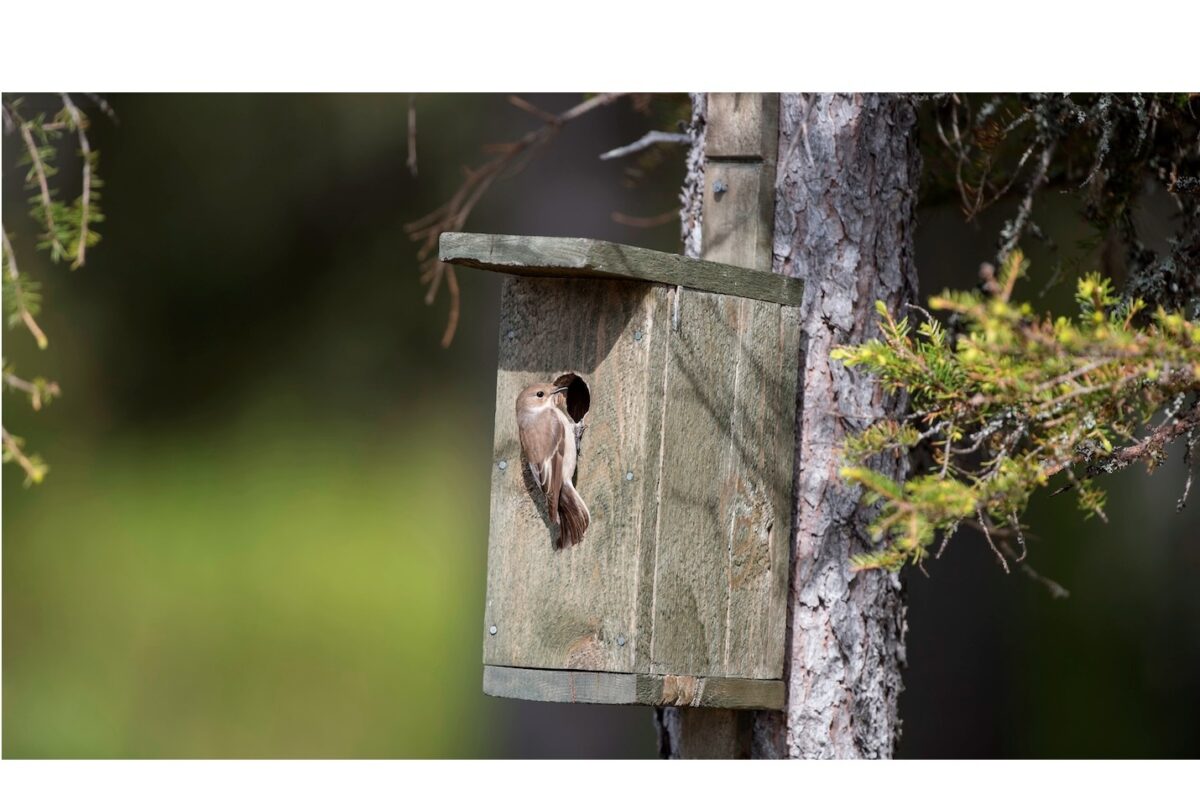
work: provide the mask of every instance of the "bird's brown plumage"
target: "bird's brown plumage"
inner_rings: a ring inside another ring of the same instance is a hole
[[[546,383],[532,385],[521,392],[516,399],[517,424],[523,453],[534,478],[546,496],[548,517],[560,530],[555,542],[557,547],[579,543],[590,522],[590,512],[573,484],[577,455],[574,422],[565,412],[565,403],[561,394],[565,388]]]

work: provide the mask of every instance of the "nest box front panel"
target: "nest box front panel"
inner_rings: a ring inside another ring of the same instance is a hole
[[[643,540],[654,532],[663,386],[670,312],[666,287],[631,281],[506,277],[502,293],[488,561],[488,584],[484,626],[484,661],[488,665],[632,673],[639,644],[639,595],[646,594],[653,575],[643,556],[653,543]],[[591,522],[580,544],[556,550],[543,496],[522,457],[514,407],[516,396],[528,385],[549,381],[571,372],[586,380],[592,396],[581,441],[575,485],[590,510]]]
[[[769,679],[782,678],[789,554],[797,374],[800,324],[795,308],[743,298],[683,290],[678,307],[678,328],[670,335],[665,380],[660,516],[656,541],[650,672],[671,674]]]

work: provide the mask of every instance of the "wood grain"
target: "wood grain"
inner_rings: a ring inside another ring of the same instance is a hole
[[[492,696],[520,699],[570,703],[632,704],[694,708],[777,709],[782,707],[784,697],[782,681],[711,677],[536,669],[484,666],[483,692]]]
[[[731,676],[762,679],[782,677],[794,431],[799,339],[794,315],[778,305],[685,291],[680,302],[679,328],[670,339],[666,377],[660,517],[656,540],[656,574],[650,671]]]
[[[646,447],[660,438],[661,371],[669,326],[667,289],[647,284],[588,280],[549,281],[511,276],[503,287],[496,403],[487,602],[484,624],[484,660],[487,664],[587,670],[631,671],[636,638],[635,617],[643,514],[646,482],[654,480],[658,457]],[[589,383],[593,399],[581,445],[576,485],[591,510],[592,522],[581,544],[555,552],[542,495],[533,483],[521,455],[514,410],[515,397],[527,384],[551,380],[565,372],[576,372]]]
[[[461,233],[443,233],[440,239],[439,259],[452,263],[507,274],[546,277],[587,277],[646,281],[789,305],[799,305],[803,297],[803,281],[775,274],[712,261],[701,261],[674,254],[589,239]]]
[[[778,132],[779,96],[773,93],[709,93],[707,100],[707,129],[705,133],[705,155],[709,160],[732,159],[754,159],[774,161],[776,157]]]
[[[705,213],[702,238],[706,260],[748,267],[771,275],[775,172],[772,164],[758,162],[709,162],[705,175]]]

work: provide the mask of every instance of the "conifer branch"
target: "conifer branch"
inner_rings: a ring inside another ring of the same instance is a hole
[[[75,131],[79,141],[83,163],[80,204],[81,208],[80,231],[75,259],[72,264],[73,269],[84,265],[86,258],[86,252],[89,230],[93,169],[93,160],[92,151],[86,133],[87,119],[65,93],[61,93],[63,104],[71,120],[71,126]]]
[[[33,128],[32,123],[21,120],[19,126],[24,143],[36,176],[40,194],[41,205],[45,218],[45,223],[52,253],[58,254],[63,253],[62,247],[58,240],[57,229],[54,218],[52,197],[48,183],[45,166],[40,151],[32,135]]]
[[[5,275],[7,279],[5,283],[9,286],[12,293],[12,310],[34,337],[39,349],[45,350],[48,345],[48,338],[35,320],[28,287],[18,269],[15,254],[5,230],[1,229],[3,237],[3,251],[7,268]]]
[[[977,524],[1005,569],[1009,563],[995,540],[999,526],[1010,525],[1026,555],[1019,517],[1034,492],[1062,472],[1070,479],[1060,492],[1072,489],[1082,511],[1104,519],[1105,494],[1092,480],[1142,461],[1152,468],[1162,461],[1166,446],[1186,434],[1191,445],[1200,430],[1200,322],[1160,308],[1139,325],[1144,301],[1120,301],[1107,280],[1093,274],[1080,279],[1076,296],[1080,307],[1079,321],[1037,316],[1028,306],[1010,300],[1024,257],[1015,249],[1001,270],[1003,285],[992,292],[947,292],[930,299],[930,308],[957,314],[965,329],[953,343],[942,325],[928,313],[915,332],[909,318],[897,319],[880,306],[880,339],[833,352],[834,357],[874,373],[886,389],[906,392],[915,411],[903,421],[879,422],[847,440],[842,476],[864,487],[866,502],[881,504],[870,531],[883,548],[854,558],[855,569],[898,569],[906,563],[919,564],[940,533],[943,544],[962,523]],[[869,468],[872,459],[897,448],[907,450],[923,444],[933,450],[932,467],[900,485]],[[1169,418],[1139,437],[1137,427],[1163,408]]]
[[[3,458],[5,462],[14,461],[22,468],[26,475],[26,485],[41,483],[49,469],[38,457],[26,455],[23,451],[21,446],[23,442],[11,434],[4,428],[0,426],[0,435],[3,441]]]

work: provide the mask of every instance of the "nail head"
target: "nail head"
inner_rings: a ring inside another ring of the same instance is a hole
[[[641,330],[637,330],[634,334],[635,341],[640,341],[643,337],[643,333]]]
[[[501,460],[498,462],[498,466],[500,470],[504,470],[506,469],[508,465],[506,460]]]
[[[625,480],[628,481],[632,481],[634,477],[634,475],[632,471],[628,471],[625,475]]]
[[[626,638],[622,635],[618,635],[617,642],[618,646],[624,646],[626,642]]]
[[[496,635],[498,629],[496,625],[492,625],[489,629],[489,634],[494,636],[495,635]]]

